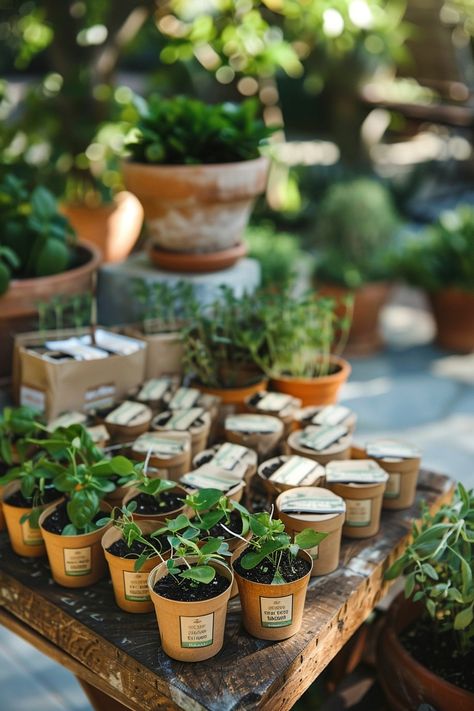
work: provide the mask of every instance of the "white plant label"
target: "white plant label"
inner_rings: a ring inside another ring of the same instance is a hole
[[[286,462],[269,477],[273,481],[284,484],[297,486],[305,483],[308,485],[312,484],[320,476],[318,467],[315,462],[304,457],[292,456]]]
[[[180,626],[181,646],[184,648],[197,648],[210,646],[213,644],[214,624],[214,612],[207,615],[196,617],[190,617],[180,616]]]
[[[46,409],[46,394],[45,392],[23,384],[20,389],[20,405],[30,407],[36,410],[40,413],[44,413]]]
[[[180,387],[173,396],[168,406],[170,410],[188,409],[193,407],[197,402],[201,394],[199,390],[191,388]]]
[[[144,348],[145,344],[143,341],[119,334],[104,330],[99,328],[95,332],[95,341],[98,346],[119,355],[129,355],[138,351]]]
[[[84,340],[76,337],[72,337],[65,340],[51,341],[46,341],[45,346],[48,350],[57,351],[70,356],[77,360],[87,361],[107,358],[109,355],[105,350],[86,344]]]
[[[155,378],[157,379],[152,379],[144,383],[136,398],[142,401],[153,401],[161,400],[168,389],[170,385],[170,378]]]
[[[98,385],[88,389],[85,393],[85,402],[84,406],[86,410],[109,407],[113,405],[115,399],[116,391],[115,384],[111,383]]]
[[[329,406],[322,408],[311,420],[313,424],[331,426],[339,425],[350,416],[352,410],[342,405],[329,405]]]
[[[124,589],[126,601],[145,602],[150,600],[150,597],[147,582],[149,573],[123,571]]]
[[[67,548],[63,549],[64,559],[64,567],[66,575],[71,576],[81,576],[90,574],[92,569],[92,563],[91,546],[81,548]]]
[[[121,405],[106,416],[105,421],[113,424],[133,426],[134,424],[138,424],[147,419],[149,412],[148,408],[145,405],[131,401],[124,401]]]
[[[223,443],[213,457],[212,463],[226,470],[231,471],[247,454],[249,450],[245,447],[241,445],[229,443]]]
[[[336,442],[342,437],[346,435],[348,431],[346,427],[339,425],[334,427],[328,426],[324,426],[316,428],[306,428],[302,433],[299,441],[302,446],[318,451],[322,451],[326,449]]]
[[[152,454],[157,454],[170,457],[181,454],[184,450],[184,444],[180,442],[171,439],[167,439],[158,433],[157,434],[149,433],[145,433],[137,438],[132,446],[132,450],[136,452],[145,453],[151,450]]]
[[[346,516],[345,525],[353,527],[364,527],[370,525],[372,510],[372,499],[346,499]]]
[[[346,508],[344,500],[340,496],[329,497],[312,495],[305,492],[291,492],[284,496],[281,501],[281,510],[285,513],[298,513],[319,514],[323,515],[328,514],[335,514],[344,513]]]
[[[186,474],[181,478],[181,482],[189,486],[199,488],[214,488],[223,491],[227,491],[242,482],[240,479],[217,467],[207,464],[193,471]]]
[[[419,450],[410,445],[390,440],[386,441],[380,441],[367,445],[366,451],[368,456],[377,458],[400,459],[407,459],[419,457]]]
[[[104,425],[98,425],[86,428],[89,435],[94,443],[103,442],[107,442],[110,438],[110,437],[106,428]]]
[[[292,396],[281,393],[266,393],[256,404],[257,409],[265,411],[280,412],[291,404],[292,400]]]
[[[204,412],[202,408],[190,408],[192,409],[175,411],[166,424],[164,425],[165,429],[172,430],[184,431],[190,428],[193,424]]]
[[[389,476],[384,493],[384,498],[390,499],[397,499],[400,495],[401,477],[401,473],[390,473]]]
[[[228,416],[225,421],[225,429],[236,432],[268,434],[276,432],[280,429],[281,425],[280,421],[274,417],[268,416],[253,415],[251,414],[247,415],[236,415]]]
[[[326,466],[326,483],[351,483],[370,484],[387,482],[388,474],[375,462],[371,460],[343,460],[331,462]]]
[[[293,612],[293,595],[289,595],[276,598],[272,597],[264,597],[260,596],[260,601],[261,623],[263,627],[270,628],[276,628],[289,626],[292,622]]]
[[[44,543],[40,528],[32,527],[28,519],[21,524],[23,543],[29,546],[42,546]]]
[[[73,411],[64,413],[52,421],[47,425],[48,432],[53,432],[60,427],[68,427],[75,424],[82,424],[86,422],[87,416],[83,413]]]

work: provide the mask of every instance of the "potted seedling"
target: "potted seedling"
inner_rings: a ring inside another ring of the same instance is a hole
[[[421,703],[430,704],[440,711],[470,711],[474,706],[474,687],[473,668],[474,640],[473,631],[474,588],[472,572],[474,537],[474,495],[459,483],[454,500],[433,514],[424,506],[420,523],[413,523],[412,538],[401,557],[388,569],[386,576],[389,580],[405,575],[405,598],[401,594],[390,607],[385,624],[379,637],[377,660],[379,678],[392,708],[417,708]]]
[[[257,102],[246,101],[239,105],[229,103],[208,105],[198,100],[181,97],[167,99],[152,95],[148,102],[136,97],[139,120],[128,144],[130,159],[123,164],[125,184],[142,202],[151,239],[151,257],[158,266],[175,271],[212,271],[230,266],[246,252],[242,240],[254,199],[265,189],[268,166],[268,160],[260,156],[260,146],[272,132],[257,116]]]
[[[209,488],[188,494],[185,501],[192,512],[191,517],[191,525],[199,530],[201,538],[213,537],[214,538],[223,537],[229,547],[230,552],[234,550],[240,541],[236,536],[246,537],[249,532],[249,512],[244,506],[224,495],[221,490]]]
[[[185,500],[187,493],[186,489],[175,482],[164,479],[157,476],[152,477],[148,471],[147,461],[144,467],[135,467],[134,479],[128,482],[130,489],[123,499],[123,505],[129,507],[132,503],[134,507],[134,516],[137,520],[144,519],[159,521],[163,521],[168,518],[174,518],[185,511]]]
[[[311,529],[305,529],[297,534],[293,541],[285,531],[285,527],[282,521],[273,518],[272,513],[262,512],[250,515],[250,528],[253,535],[249,542],[237,551],[241,553],[233,561],[233,569],[237,581],[242,607],[242,616],[245,629],[254,636],[261,639],[280,640],[290,637],[298,632],[301,626],[306,592],[313,563],[312,558],[304,549],[313,549],[326,537],[327,533],[318,533]]]

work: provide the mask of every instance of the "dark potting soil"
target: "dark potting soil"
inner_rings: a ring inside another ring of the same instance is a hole
[[[250,397],[248,402],[249,402],[250,405],[255,406],[256,406],[263,396],[259,393],[256,393]]]
[[[264,584],[270,584],[275,576],[276,566],[266,558],[254,568],[250,570],[245,570],[240,563],[241,559],[248,551],[244,551],[233,564],[235,570],[240,576],[252,581]],[[279,571],[285,581],[289,583],[297,580],[305,576],[309,571],[311,566],[309,562],[301,558],[296,558],[292,556],[285,550],[282,555],[279,567]]]
[[[128,547],[125,541],[121,538],[112,543],[107,549],[108,552],[115,556],[136,559],[146,550],[145,544],[140,541],[134,541],[130,547]],[[153,538],[150,534],[142,536],[161,552],[169,550],[170,546],[166,536],[162,536]]]
[[[65,527],[71,522],[67,513],[67,502],[63,502],[45,519],[42,525],[45,530],[55,534],[60,535]],[[104,512],[98,512],[93,520],[95,522],[104,517]]]
[[[230,586],[230,581],[225,577],[216,572],[214,579],[209,584],[197,583],[191,580],[177,577],[169,574],[160,579],[155,585],[154,589],[156,593],[168,599],[191,602],[207,600],[217,596],[224,592]],[[185,569],[181,566],[180,570]]]
[[[400,634],[400,641],[411,656],[435,674],[456,686],[474,693],[474,649],[465,655],[460,654],[454,647],[452,638],[448,634],[433,636],[432,622],[426,621],[422,617]]]
[[[197,463],[199,467],[204,465],[204,464],[208,463],[213,459],[214,455],[214,452],[210,454],[202,455],[197,461]]]
[[[233,532],[240,534],[242,533],[242,520],[240,515],[238,511],[232,510],[229,516],[230,521],[227,523],[224,522],[227,528]],[[230,537],[228,532],[223,529],[220,522],[207,531],[208,535],[212,537],[216,537],[223,536],[226,540]],[[195,521],[198,519],[192,519]]]
[[[157,416],[153,422],[153,426],[157,426],[162,427],[169,421],[173,414],[172,412],[167,412]],[[200,416],[193,421],[188,429],[202,426],[204,423],[203,419]]]
[[[29,508],[33,507],[34,503],[42,505],[50,503],[62,497],[62,493],[51,487],[45,489],[41,502],[34,502],[33,497],[29,498],[24,497],[20,490],[17,491],[10,495],[5,501],[8,505],[23,508]]]
[[[268,478],[278,469],[284,464],[284,460],[282,458],[278,458],[278,460],[268,465],[261,470],[264,477]]]
[[[178,509],[183,506],[183,500],[180,495],[172,492],[163,492],[158,499],[151,495],[144,493],[140,493],[132,499],[137,505],[135,512],[136,513],[144,515],[151,515],[167,513]]]

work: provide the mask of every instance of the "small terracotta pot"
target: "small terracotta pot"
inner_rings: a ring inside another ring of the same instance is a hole
[[[399,637],[400,633],[415,621],[420,614],[420,607],[407,600],[400,594],[391,605],[378,638],[377,653],[377,673],[390,708],[394,711],[417,711],[422,704],[429,704],[438,711],[472,711],[474,707],[474,694],[454,685],[435,674],[411,656],[401,643]]]
[[[437,343],[444,348],[462,353],[469,353],[474,350],[474,293],[454,288],[447,288],[435,293],[428,294],[437,326]]]
[[[233,580],[233,572],[223,564],[215,562],[211,564],[217,572],[229,580],[229,587],[221,594],[208,600],[196,602],[185,602],[168,599],[161,596],[155,592],[154,587],[157,581],[168,574],[166,563],[161,563],[150,572],[148,582],[150,595],[154,605],[163,649],[168,656],[179,661],[192,662],[203,661],[212,657],[220,651],[223,644],[227,607],[230,596]],[[194,562],[196,558],[190,557],[189,562]],[[177,566],[184,561],[177,559]]]
[[[288,448],[291,453],[308,458],[312,459],[324,466],[331,461],[349,459],[351,451],[351,434],[345,435],[325,449],[320,451],[315,450],[300,444],[300,440],[302,433],[306,430],[298,430],[290,434],[287,441]],[[305,429],[318,429],[311,426]]]
[[[259,402],[253,405],[250,401],[254,397],[255,393],[249,396],[245,399],[245,410],[251,413],[269,415],[277,417],[283,422],[284,428],[284,437],[287,437],[294,427],[298,411],[301,407],[302,403],[300,399],[287,396],[291,398],[289,402],[279,409],[264,408],[265,396],[277,395],[279,398],[286,396],[282,393],[274,393],[262,391],[263,396]]]
[[[148,576],[159,560],[156,556],[146,560],[138,572],[135,572],[136,558],[125,558],[111,554],[107,549],[116,541],[122,538],[121,532],[112,526],[103,536],[101,542],[105,557],[109,567],[116,603],[124,611],[134,613],[145,613],[152,612],[154,608],[150,596],[148,586]],[[153,533],[158,527],[156,521],[143,521],[136,522],[143,534]],[[165,560],[169,556],[169,550],[162,555]]]
[[[149,450],[148,446],[143,448],[141,444],[145,445],[147,441],[154,447],[152,454],[149,461],[150,465],[158,469],[162,472],[166,472],[165,478],[178,482],[181,476],[191,470],[191,434],[188,432],[170,432],[163,431],[147,433],[139,437],[131,447],[130,452],[130,456],[134,459],[140,461],[145,461]],[[161,441],[166,442],[177,443],[182,447],[182,451],[175,454],[170,454],[160,451],[159,444]],[[154,440],[156,440],[156,445],[152,445]]]
[[[237,415],[226,418],[225,425],[225,433],[226,439],[230,442],[244,446],[255,450],[260,458],[268,457],[275,451],[283,436],[283,423],[278,418],[265,415],[258,415],[250,414],[248,415]],[[231,417],[240,418],[244,418],[258,422],[260,420],[270,421],[273,429],[271,432],[247,431],[249,432],[232,429],[232,422]]]
[[[146,409],[146,420],[138,424],[132,425],[114,423],[107,421],[106,417],[97,416],[97,423],[104,425],[109,433],[111,438],[114,443],[129,442],[137,438],[139,435],[148,431],[153,417],[153,412],[148,406],[143,405]]]
[[[190,253],[161,249],[156,245],[151,245],[148,251],[149,257],[154,266],[161,269],[173,272],[184,273],[210,273],[230,268],[241,259],[246,256],[248,249],[246,242],[242,240],[235,245],[225,249],[220,249],[216,251],[199,253]]]
[[[385,488],[385,483],[367,484],[343,483],[326,483],[327,488],[343,498],[346,504],[346,517],[342,532],[344,536],[355,539],[368,538],[375,535],[380,527],[381,512],[383,495]]]
[[[280,376],[277,378],[272,378],[270,382],[271,388],[276,391],[286,393],[298,398],[302,401],[303,406],[316,405],[325,405],[335,403],[340,389],[349,377],[351,370],[350,364],[345,360],[337,356],[331,355],[330,362],[339,369],[332,374],[315,378],[305,378]]]
[[[319,576],[331,573],[338,567],[339,563],[342,529],[345,518],[345,513],[316,514],[307,514],[283,513],[285,499],[296,491],[299,495],[307,497],[330,498],[336,500],[340,498],[326,488],[316,487],[301,487],[297,489],[290,489],[279,495],[276,501],[276,515],[285,525],[286,532],[293,537],[298,533],[307,528],[311,528],[316,532],[329,534],[319,545],[306,551],[311,556],[313,563],[311,577]]]
[[[24,515],[29,514],[34,510],[30,507],[21,507],[9,505],[6,501],[8,497],[17,492],[20,488],[20,481],[12,481],[3,488],[2,495],[2,503],[5,521],[12,547],[15,553],[24,557],[40,557],[46,554],[44,542],[40,528],[33,528],[28,520],[21,524],[21,519]],[[38,508],[44,509],[46,505]]]
[[[161,425],[156,421],[165,413],[161,413],[152,421],[151,430],[159,432],[170,432],[174,431],[178,432],[187,431],[191,434],[191,458],[193,458],[206,447],[211,428],[211,419],[208,412],[203,412],[199,418],[202,424],[193,424],[186,430],[176,430],[168,429],[166,425]]]
[[[302,428],[303,429],[308,426],[313,425],[312,419],[324,408],[322,407],[309,406],[301,409],[298,413],[296,420],[298,428]],[[339,423],[347,428],[350,434],[353,434],[355,430],[357,422],[357,416],[354,412],[350,411],[350,414]]]
[[[144,520],[148,520],[158,522],[164,522],[168,519],[176,518],[179,514],[187,512],[187,508],[183,502],[183,505],[176,509],[162,514],[141,514],[134,512],[133,515],[133,519],[137,521]],[[128,489],[128,491],[124,497],[121,505],[124,506],[128,503],[140,493],[137,488],[133,487]],[[181,494],[184,500],[188,493],[184,487],[178,484],[174,488],[169,490],[169,493],[176,493]]]
[[[234,443],[228,443],[224,442],[216,445],[213,448],[204,450],[193,459],[193,468],[196,469],[208,462],[220,466],[220,462],[218,458],[215,462],[214,457],[219,457],[219,452],[226,446],[234,447]],[[246,447],[242,456],[243,457],[236,462],[235,467],[240,465],[244,466],[246,470],[243,478],[248,485],[257,471],[257,455],[255,451]],[[227,471],[234,471],[234,467],[222,466]],[[207,459],[212,456],[211,460]]]
[[[239,575],[234,567],[234,572],[238,587],[242,608],[242,622],[247,632],[256,638],[275,641],[286,639],[297,633],[301,629],[307,587],[310,578],[311,568],[305,576],[295,581],[279,585],[264,584],[252,581]],[[312,565],[312,558],[304,551],[299,551],[298,557],[305,559]],[[275,614],[278,614],[279,619],[275,620]],[[245,550],[243,546],[241,553]]]
[[[269,477],[265,476],[264,471],[267,467],[278,462],[282,466],[292,458],[288,455],[284,455],[271,458],[261,463],[258,468],[258,476],[265,489],[271,497],[275,497],[284,492],[295,488],[295,483],[288,484],[270,479]],[[325,472],[323,467],[313,460],[305,457],[305,461],[310,461],[313,465],[313,469],[302,481],[301,487],[307,488],[309,480],[312,485],[317,485],[324,477]],[[275,473],[279,470],[275,470]]]
[[[184,347],[183,338],[180,331],[174,331],[152,334],[147,334],[138,326],[125,327],[124,332],[128,335],[147,342],[145,373],[145,380],[170,375],[182,376],[182,364],[184,352]]]
[[[91,533],[69,536],[51,533],[45,529],[43,525],[45,520],[55,510],[57,503],[44,510],[40,517],[39,522],[44,541],[53,579],[57,584],[70,588],[80,588],[92,585],[102,578],[106,571],[106,564],[101,545],[101,539],[110,524],[106,525]],[[108,509],[104,505],[104,511]]]

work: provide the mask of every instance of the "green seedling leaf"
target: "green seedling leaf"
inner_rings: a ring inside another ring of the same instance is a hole
[[[180,577],[186,579],[190,579],[198,583],[209,584],[214,578],[216,574],[215,570],[212,566],[204,565],[194,566],[189,569],[187,569],[180,573]]]
[[[454,630],[463,630],[467,628],[472,622],[474,618],[473,607],[472,603],[469,607],[459,612],[456,616],[454,622]]]
[[[317,532],[311,529],[305,529],[297,534],[294,539],[295,543],[302,549],[309,549],[314,547],[320,544],[328,535],[328,533],[322,532]]]

